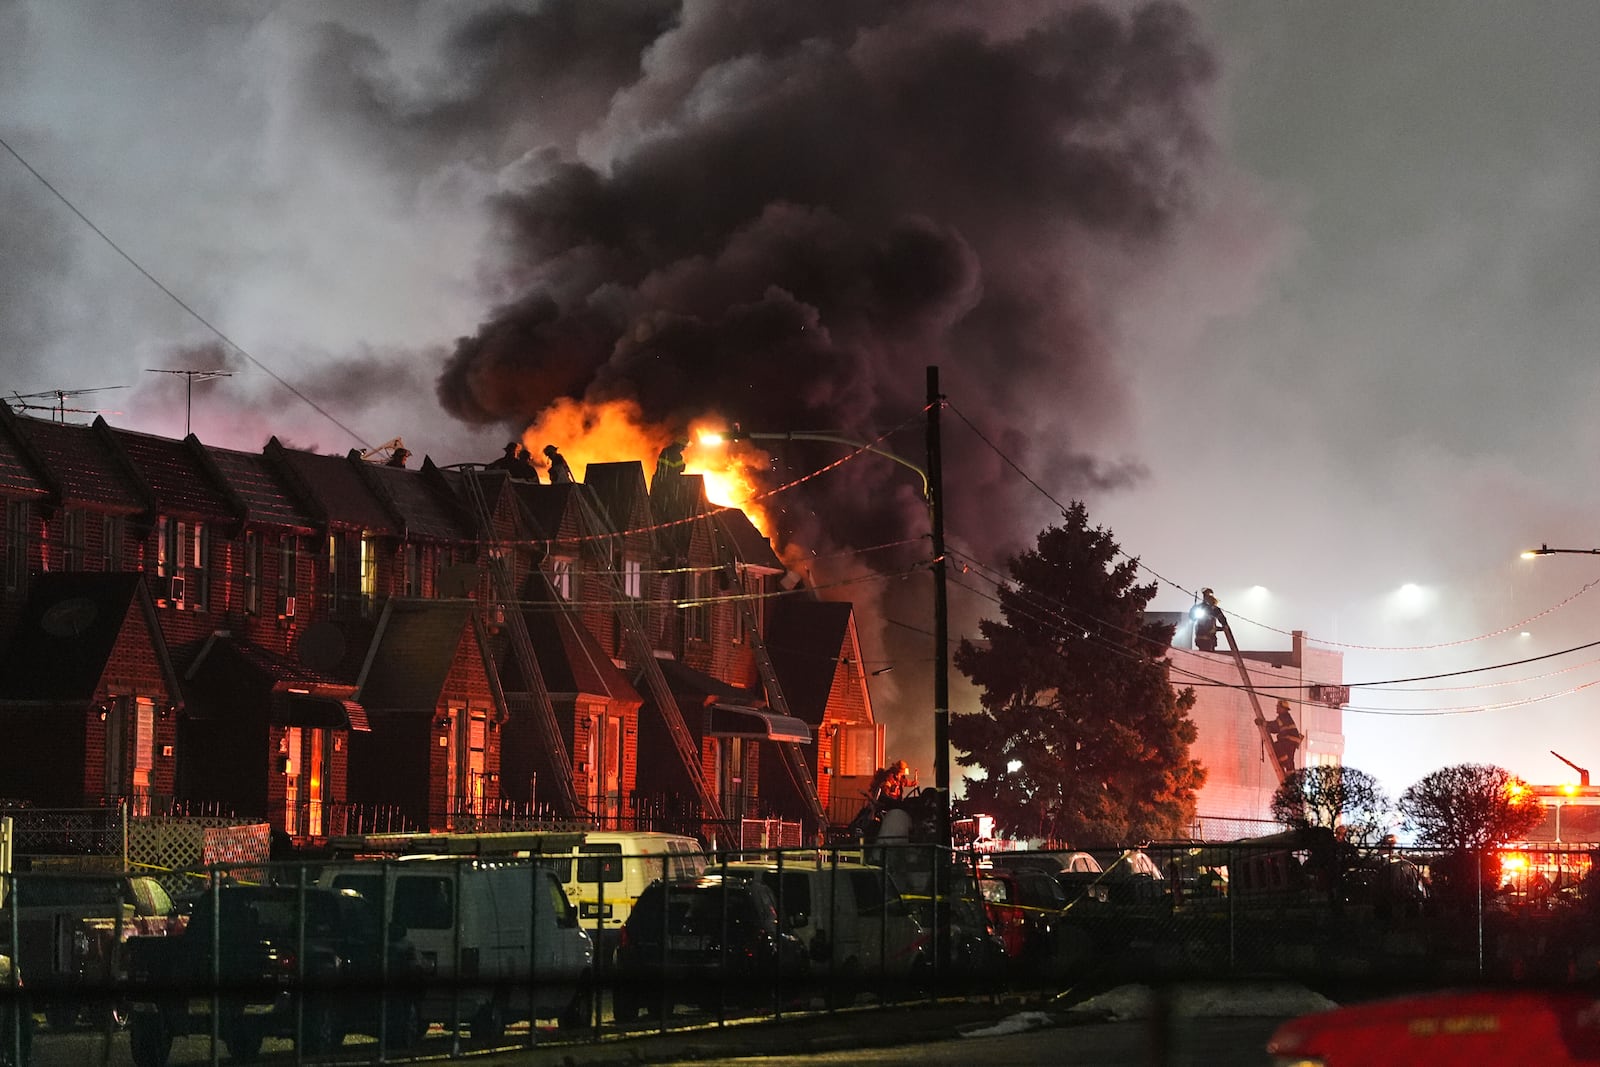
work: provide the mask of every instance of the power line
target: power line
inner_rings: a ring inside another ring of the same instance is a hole
[[[0,137],[0,145],[89,229],[148,281],[212,334],[300,400],[327,419],[365,448],[372,447],[363,437],[255,357],[197,311],[142,265],[88,217],[10,144]]]

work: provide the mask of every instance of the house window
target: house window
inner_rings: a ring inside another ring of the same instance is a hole
[[[157,519],[157,574],[163,581],[163,588],[158,590],[158,598],[169,600],[175,605],[184,604],[196,609],[204,609],[208,598],[209,562],[209,530],[201,523],[189,524],[162,516]]]
[[[409,543],[404,546],[404,597],[421,597],[423,593],[423,564],[421,547],[413,543]]]
[[[123,552],[124,520],[122,516],[108,515],[102,517],[102,532],[101,555],[102,570],[109,572],[121,571],[123,567]]]
[[[574,562],[571,558],[563,557],[551,557],[550,582],[556,593],[563,599],[571,601],[574,595]]]
[[[471,826],[470,817],[483,815],[486,807],[485,788],[487,777],[486,744],[488,729],[488,712],[481,708],[450,707],[448,712],[449,732],[446,784],[451,825]]]
[[[707,600],[711,584],[709,575],[695,570],[686,576],[686,599],[682,606],[683,635],[686,640],[706,640],[709,634],[710,606]]]
[[[364,618],[372,615],[377,594],[378,572],[378,546],[374,537],[362,536],[359,545],[359,585],[360,611]]]
[[[643,596],[642,565],[641,561],[634,559],[624,559],[622,566],[624,595],[629,598],[638,599]]]
[[[61,528],[62,533],[63,567],[66,571],[84,571],[86,561],[86,514],[82,509],[76,508],[63,509]]]
[[[333,533],[329,535],[327,561],[330,610],[335,613],[352,613],[360,609],[361,593],[363,543],[357,538],[347,533]]]
[[[293,535],[286,535],[279,543],[279,561],[278,592],[280,600],[280,612],[283,612],[288,599],[296,596],[298,589],[298,538]]]
[[[112,701],[106,716],[103,779],[107,800],[129,800],[131,815],[149,815],[154,759],[155,707],[151,699],[120,697]]]
[[[262,541],[260,533],[256,531],[247,531],[244,537],[242,567],[244,610],[250,614],[257,614],[261,611],[262,551]]]
[[[31,510],[30,505],[23,501],[6,501],[5,525],[4,585],[8,592],[25,590],[27,576],[29,523]]]

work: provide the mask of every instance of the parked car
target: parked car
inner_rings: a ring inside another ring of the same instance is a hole
[[[138,936],[128,941],[131,1054],[137,1067],[165,1067],[175,1035],[211,1032],[213,1004],[218,1010],[217,1029],[232,1059],[253,1059],[266,1036],[294,1037],[304,1053],[322,1054],[340,1046],[349,1032],[386,1036],[393,1045],[409,1045],[422,1037],[419,991],[423,973],[420,957],[396,927],[386,945],[374,907],[356,892],[310,887],[229,884],[197,898],[193,916],[182,934],[165,937]]]
[[[391,928],[403,930],[431,978],[421,1005],[423,1023],[467,1024],[476,1043],[499,1042],[510,1020],[555,1018],[564,1030],[586,1027],[592,1018],[595,958],[592,944],[554,871],[528,860],[413,857],[397,861],[339,863],[320,871],[318,883],[335,889],[354,890],[373,903],[385,901]]]
[[[1108,889],[1108,901],[1113,904],[1152,904],[1161,902],[1169,897],[1167,882],[1160,868],[1149,855],[1139,849],[1111,849],[1107,850],[1092,850],[1091,854],[1097,859],[1104,873],[1103,881]]]
[[[684,835],[639,831],[586,831],[570,853],[541,852],[537,861],[555,872],[568,897],[578,909],[579,919],[595,944],[596,965],[603,970],[610,966],[622,927],[633,905],[646,886],[658,879],[678,880],[697,877],[706,870],[706,856],[698,840]]]
[[[950,866],[947,894],[950,948],[949,953],[950,969],[944,984],[958,988],[980,989],[996,987],[1003,982],[1008,967],[1006,947],[986,904],[980,886],[967,866]],[[933,944],[940,933],[941,916],[934,895],[919,895],[912,901],[913,912]],[[930,948],[929,959],[937,974],[936,948]]]
[[[686,1003],[707,1011],[720,1007],[753,1007],[800,988],[809,970],[805,948],[795,935],[781,927],[775,895],[760,880],[706,874],[698,879],[654,882],[641,893],[621,931],[613,979],[613,1013],[618,1021],[632,1021],[641,1009],[653,1013]]]
[[[0,910],[0,938],[10,939],[10,909],[16,907],[19,947],[14,956],[28,975],[33,1002],[53,1031],[71,1029],[90,1006],[109,1013],[115,1025],[126,1022],[126,1011],[115,991],[126,976],[124,945],[131,936],[165,936],[181,930],[186,919],[156,878],[116,873],[79,872],[67,873],[42,872],[17,875],[12,882],[13,895]]]
[[[1062,887],[1046,871],[1024,867],[1016,869],[992,868],[980,871],[979,884],[997,933],[1002,939],[1012,970],[1028,977],[1047,973],[1054,959],[1057,931],[1064,923],[1067,900]]]

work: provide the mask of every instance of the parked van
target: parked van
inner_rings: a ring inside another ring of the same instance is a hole
[[[630,831],[586,831],[568,853],[543,852],[537,857],[541,865],[554,872],[578,910],[579,920],[597,944],[597,957],[603,970],[613,960],[620,932],[641,892],[652,882],[664,879],[671,881],[692,880],[704,873],[708,862],[697,838],[660,832]]]
[[[675,880],[696,878],[704,871],[706,860],[699,841],[691,836],[649,831],[513,831],[482,833],[408,833],[363,835],[331,841],[337,855],[388,855],[408,857],[415,855],[471,856],[531,860],[553,872],[578,911],[581,922],[594,941],[598,965],[605,967],[612,961],[620,931],[635,901],[646,886],[664,877]]]
[[[713,872],[763,881],[778,901],[783,928],[797,936],[806,949],[813,972],[866,977],[885,975],[904,977],[928,964],[929,940],[884,868],[853,862],[835,862],[807,857],[779,864],[775,861],[743,861],[716,865]]]
[[[584,1028],[592,1017],[594,950],[555,873],[528,860],[409,857],[402,859],[331,864],[319,873],[319,884],[358,891],[368,900],[386,902],[388,922],[403,930],[437,983],[429,986],[422,1004],[423,1021],[451,1027],[468,1024],[475,1042],[498,1042],[509,1020],[556,1018],[563,1028]]]

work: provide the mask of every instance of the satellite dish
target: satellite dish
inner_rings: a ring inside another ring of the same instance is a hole
[[[310,624],[302,631],[297,644],[297,649],[300,661],[307,667],[320,672],[330,672],[343,660],[346,644],[343,632],[337,624],[324,620]]]

